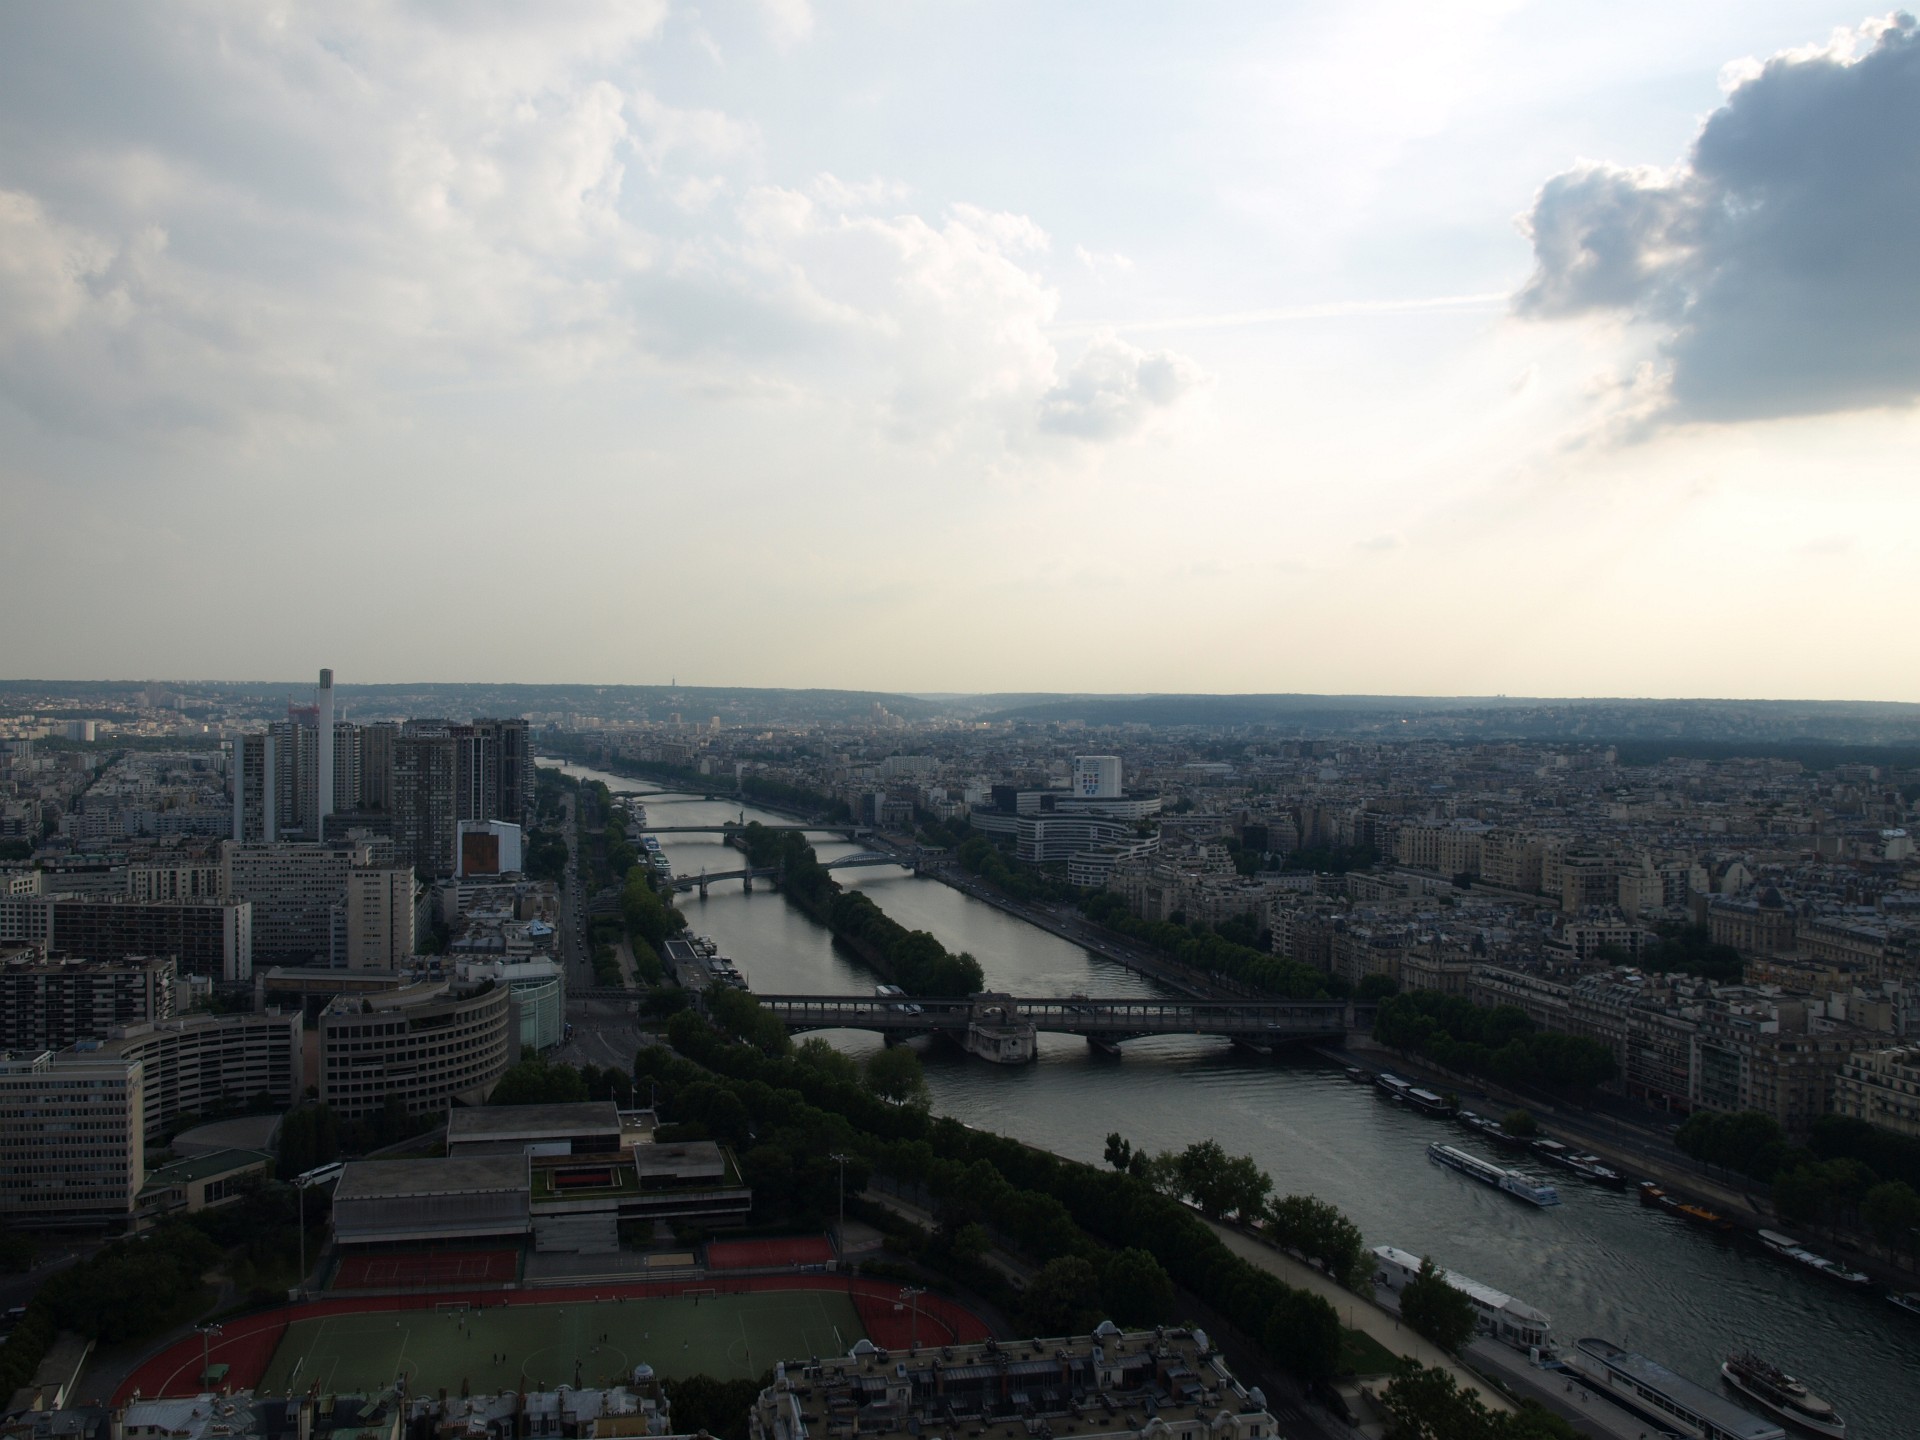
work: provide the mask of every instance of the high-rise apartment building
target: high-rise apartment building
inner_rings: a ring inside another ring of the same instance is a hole
[[[391,813],[393,809],[394,744],[400,728],[389,722],[357,727],[359,756],[359,788],[356,808],[370,812]]]
[[[396,862],[410,865],[430,878],[453,874],[456,809],[456,743],[445,722],[412,721],[393,743],[393,836]]]
[[[30,953],[0,965],[0,1051],[37,1051],[67,1047],[82,1039],[103,1037],[116,1027],[167,1019],[173,1012],[175,963],[171,958],[133,957],[122,960],[44,960]]]
[[[395,971],[403,967],[415,951],[417,939],[415,927],[415,874],[410,866],[358,866],[347,873],[343,903],[344,911],[344,954],[335,956],[334,964],[353,970]]]

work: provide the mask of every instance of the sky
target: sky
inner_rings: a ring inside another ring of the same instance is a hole
[[[1920,28],[1846,3],[1273,3],[608,3],[6,5],[0,25],[0,676],[280,678],[332,664],[344,679],[816,686],[928,691],[1297,692],[1920,699],[1909,577],[1920,520]]]

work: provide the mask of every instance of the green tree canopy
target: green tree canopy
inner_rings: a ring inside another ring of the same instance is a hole
[[[1477,1325],[1477,1316],[1470,1297],[1449,1283],[1430,1258],[1426,1257],[1416,1276],[1405,1284],[1400,1293],[1401,1316],[1417,1332],[1449,1352],[1458,1353],[1471,1338]]]
[[[1057,1336],[1084,1333],[1097,1323],[1100,1294],[1099,1278],[1090,1262],[1077,1256],[1065,1256],[1050,1261],[1036,1273],[1021,1297],[1022,1317],[1028,1330],[1039,1336]]]
[[[871,1092],[890,1103],[924,1111],[930,1107],[930,1094],[919,1055],[906,1044],[882,1047],[868,1056],[864,1068],[865,1084]]]

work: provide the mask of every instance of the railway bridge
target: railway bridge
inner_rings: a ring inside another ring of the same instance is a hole
[[[1096,1048],[1111,1051],[1127,1040],[1166,1034],[1218,1036],[1263,1052],[1293,1042],[1342,1038],[1352,1018],[1346,1001],[1239,1000],[1217,1001],[1171,998],[1017,997],[995,991],[964,997],[934,997],[895,995],[755,995],[761,1007],[780,1017],[790,1033],[833,1028],[865,1029],[895,1040],[923,1034],[946,1034],[978,1054],[984,1041],[998,1039],[1004,1051],[1017,1035],[1026,1036],[1025,1055],[1005,1058],[1031,1058],[1033,1037],[1040,1031],[1080,1035]]]

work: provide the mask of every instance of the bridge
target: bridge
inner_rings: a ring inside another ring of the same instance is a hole
[[[704,899],[710,885],[724,880],[740,880],[749,894],[756,879],[773,879],[779,876],[779,867],[744,867],[738,869],[716,872],[702,870],[697,875],[679,874],[674,876],[672,882],[675,889],[683,893],[696,888]],[[821,868],[828,870],[871,867],[887,865],[908,869],[916,869],[914,861],[889,853],[868,851],[838,858],[824,863]]]
[[[874,833],[875,826],[830,822],[815,823],[761,824],[760,829],[767,832],[821,832],[857,836]],[[736,822],[718,825],[691,825],[643,826],[639,833],[657,835],[698,833],[715,834],[731,834],[744,831],[745,827]]]
[[[1126,1040],[1166,1034],[1218,1036],[1261,1050],[1292,1042],[1343,1037],[1351,1017],[1347,1001],[1212,1001],[1166,998],[1102,999],[1083,996],[1028,998],[988,992],[966,997],[842,995],[755,995],[763,1008],[779,1016],[790,1033],[831,1028],[865,1029],[896,1039],[931,1033],[948,1034],[979,1054],[976,1042],[984,1030],[1064,1033],[1082,1036],[1095,1047],[1110,1051]]]

